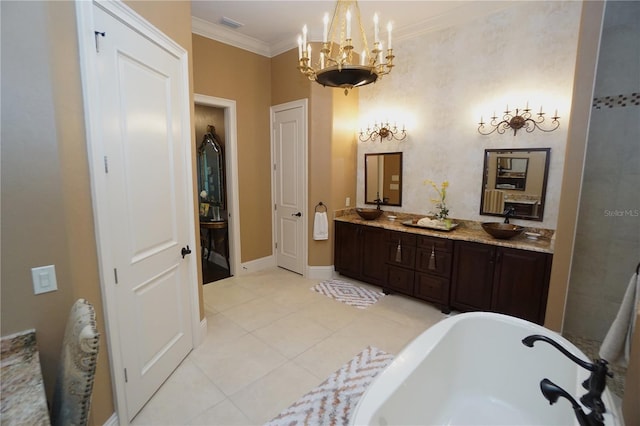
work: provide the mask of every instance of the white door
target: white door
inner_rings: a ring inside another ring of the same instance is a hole
[[[306,231],[307,227],[306,208],[307,163],[306,158],[307,133],[306,118],[306,101],[297,101],[272,107],[273,151],[274,164],[275,232],[275,240],[276,262],[278,266],[303,275],[306,256]]]
[[[130,421],[183,359],[192,348],[192,342],[189,263],[198,258],[198,254],[183,256],[182,251],[194,239],[188,216],[192,210],[187,194],[192,185],[187,171],[184,144],[190,144],[191,140],[185,140],[182,126],[190,126],[183,117],[180,59],[99,8],[94,6],[95,30],[106,33],[97,37],[97,59],[101,118],[98,123],[105,157],[105,174],[108,211],[99,213],[106,215],[110,242],[109,253],[114,269],[115,302],[117,306],[117,328],[120,352],[125,375],[126,411]]]

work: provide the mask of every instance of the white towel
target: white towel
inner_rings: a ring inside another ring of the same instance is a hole
[[[315,212],[313,236],[314,240],[328,240],[328,218],[326,212]]]
[[[603,342],[598,355],[611,363],[615,362],[622,357],[621,362],[623,366],[627,365],[629,360],[631,340],[634,329],[636,315],[636,311],[640,297],[640,283],[638,280],[638,274],[634,273],[628,285],[619,310]]]

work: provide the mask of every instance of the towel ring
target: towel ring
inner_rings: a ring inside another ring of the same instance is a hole
[[[325,206],[321,200],[315,207],[315,212],[318,212],[318,208],[324,208],[324,212],[327,212],[328,210],[326,206],[326,204]]]

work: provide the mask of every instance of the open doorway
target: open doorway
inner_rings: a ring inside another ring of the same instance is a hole
[[[237,211],[237,175],[235,147],[235,102],[201,95],[195,95],[195,119],[199,220],[199,231],[200,235],[203,284],[211,283],[234,275],[239,257],[238,243],[239,239],[239,223]]]

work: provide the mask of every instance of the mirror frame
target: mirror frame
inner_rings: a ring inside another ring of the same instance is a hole
[[[403,152],[381,152],[379,153],[366,153],[364,157],[364,199],[364,204],[372,204],[376,205],[375,200],[367,200],[368,186],[368,162],[367,160],[370,156],[399,155],[399,181],[397,182],[399,186],[399,192],[398,203],[392,203],[383,201],[379,203],[380,205],[393,206],[402,206],[403,178]]]
[[[546,201],[546,193],[550,160],[550,154],[551,148],[514,148],[512,149],[507,148],[503,149],[485,149],[484,155],[483,176],[481,191],[481,196],[479,214],[483,215],[504,217],[504,213],[484,212],[485,198],[485,190],[493,190],[497,188],[487,188],[489,177],[490,166],[489,161],[495,161],[497,165],[497,159],[499,154],[513,154],[515,158],[528,158],[527,171],[527,176],[530,176],[531,164],[530,158],[522,156],[528,153],[539,152],[545,152],[545,157],[543,175],[540,197],[540,203],[538,207],[537,216],[527,215],[518,212],[510,217],[521,219],[535,221],[543,221]],[[525,180],[525,189],[511,189],[516,192],[526,192],[526,177]],[[496,179],[498,173],[496,168]],[[491,154],[496,154],[493,158]]]
[[[203,140],[197,150],[198,155],[197,162],[198,186],[198,197],[200,203],[213,204],[217,204],[220,210],[226,210],[226,198],[224,149],[220,142],[219,137],[215,132],[215,128],[211,131],[205,133]],[[203,181],[209,178],[209,176],[202,166],[202,157],[208,156],[207,150],[212,150],[216,156],[217,162],[216,160],[218,172],[216,178],[219,189],[219,193],[220,199],[214,203],[210,201],[202,201],[199,195],[203,188]]]

